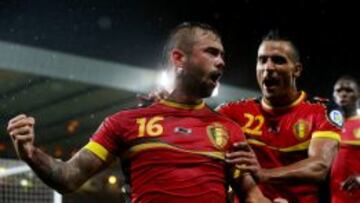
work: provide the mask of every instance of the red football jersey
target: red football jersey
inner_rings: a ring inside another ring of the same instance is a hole
[[[199,203],[208,202],[225,203],[226,199],[225,169],[224,154],[231,147],[234,142],[245,141],[241,128],[234,122],[209,109],[204,103],[197,105],[185,105],[163,100],[148,107],[123,111],[107,118],[93,136],[86,148],[98,155],[101,159],[105,160],[109,153],[120,157],[124,161],[129,163],[128,168],[132,202],[146,203],[151,202],[170,202],[179,203],[190,202]]]
[[[347,119],[344,126],[341,139],[341,143],[339,151],[335,159],[332,167],[331,176],[331,185],[332,203],[356,203],[356,202],[360,203],[360,190],[354,190],[350,192],[346,192],[341,189],[341,183],[346,180],[349,176],[356,175],[360,175],[360,116]]]
[[[292,164],[308,157],[308,149],[311,139],[317,138],[340,139],[340,130],[343,120],[342,114],[339,110],[333,109],[323,101],[319,99],[308,99],[305,92],[301,92],[301,94],[295,102],[288,106],[280,108],[275,108],[268,105],[261,99],[250,99],[233,102],[220,106],[217,111],[237,122],[242,128],[246,136],[248,142],[254,150],[262,168],[276,168]],[[318,185],[315,183],[294,183],[284,184],[260,184],[263,194],[271,199],[282,198],[292,202],[304,202],[308,203],[317,202],[318,197]]]

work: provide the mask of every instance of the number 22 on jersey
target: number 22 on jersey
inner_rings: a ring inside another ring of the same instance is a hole
[[[242,127],[242,129],[245,133],[253,135],[260,136],[262,135],[261,127],[263,126],[264,122],[264,117],[261,115],[257,115],[255,116],[251,114],[245,112],[244,117],[248,119],[247,120],[246,124]],[[255,122],[255,126],[254,124]]]

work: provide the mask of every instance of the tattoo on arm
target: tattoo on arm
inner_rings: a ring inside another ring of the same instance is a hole
[[[30,166],[39,177],[43,181],[48,185],[58,191],[62,193],[71,192],[75,190],[79,187],[88,179],[99,171],[110,164],[101,160],[95,155],[85,149],[80,150],[77,154],[68,161],[64,162],[60,160],[55,159],[38,149],[36,149],[32,157],[28,160],[26,160]]]

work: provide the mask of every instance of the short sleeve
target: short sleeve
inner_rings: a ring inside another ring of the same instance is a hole
[[[121,121],[117,115],[112,115],[114,116],[107,117],[101,124],[95,133],[94,133],[89,142],[84,148],[92,152],[104,161],[112,156],[117,154],[121,151],[120,147],[122,142],[121,137],[124,133],[124,129],[122,126]]]
[[[323,104],[319,110],[320,112],[318,113],[316,126],[317,126],[316,130],[312,133],[312,138],[325,138],[340,141],[341,135],[340,137],[342,127],[344,122],[344,118],[342,113],[336,105],[330,102],[326,102],[328,103]]]
[[[239,117],[235,114],[239,113],[239,108],[232,102],[228,102],[230,103],[224,103],[220,105],[215,109],[218,113],[231,119],[232,120],[237,121]]]

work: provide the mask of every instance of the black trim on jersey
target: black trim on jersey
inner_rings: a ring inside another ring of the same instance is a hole
[[[251,98],[242,98],[237,100],[229,101],[224,102],[218,105],[215,109],[215,111],[216,111],[224,106],[230,105],[232,104],[241,103],[249,101],[255,101],[253,102],[260,104],[258,103],[262,103],[261,102],[262,97],[253,97]]]
[[[309,97],[309,100],[307,100],[311,103],[319,104],[325,107],[326,111],[326,117],[329,122],[336,126],[340,128],[342,128],[344,124],[344,113],[340,107],[334,102],[326,98],[316,97]],[[335,121],[333,120],[337,118],[334,118],[335,114],[337,116],[339,116],[338,121]]]

